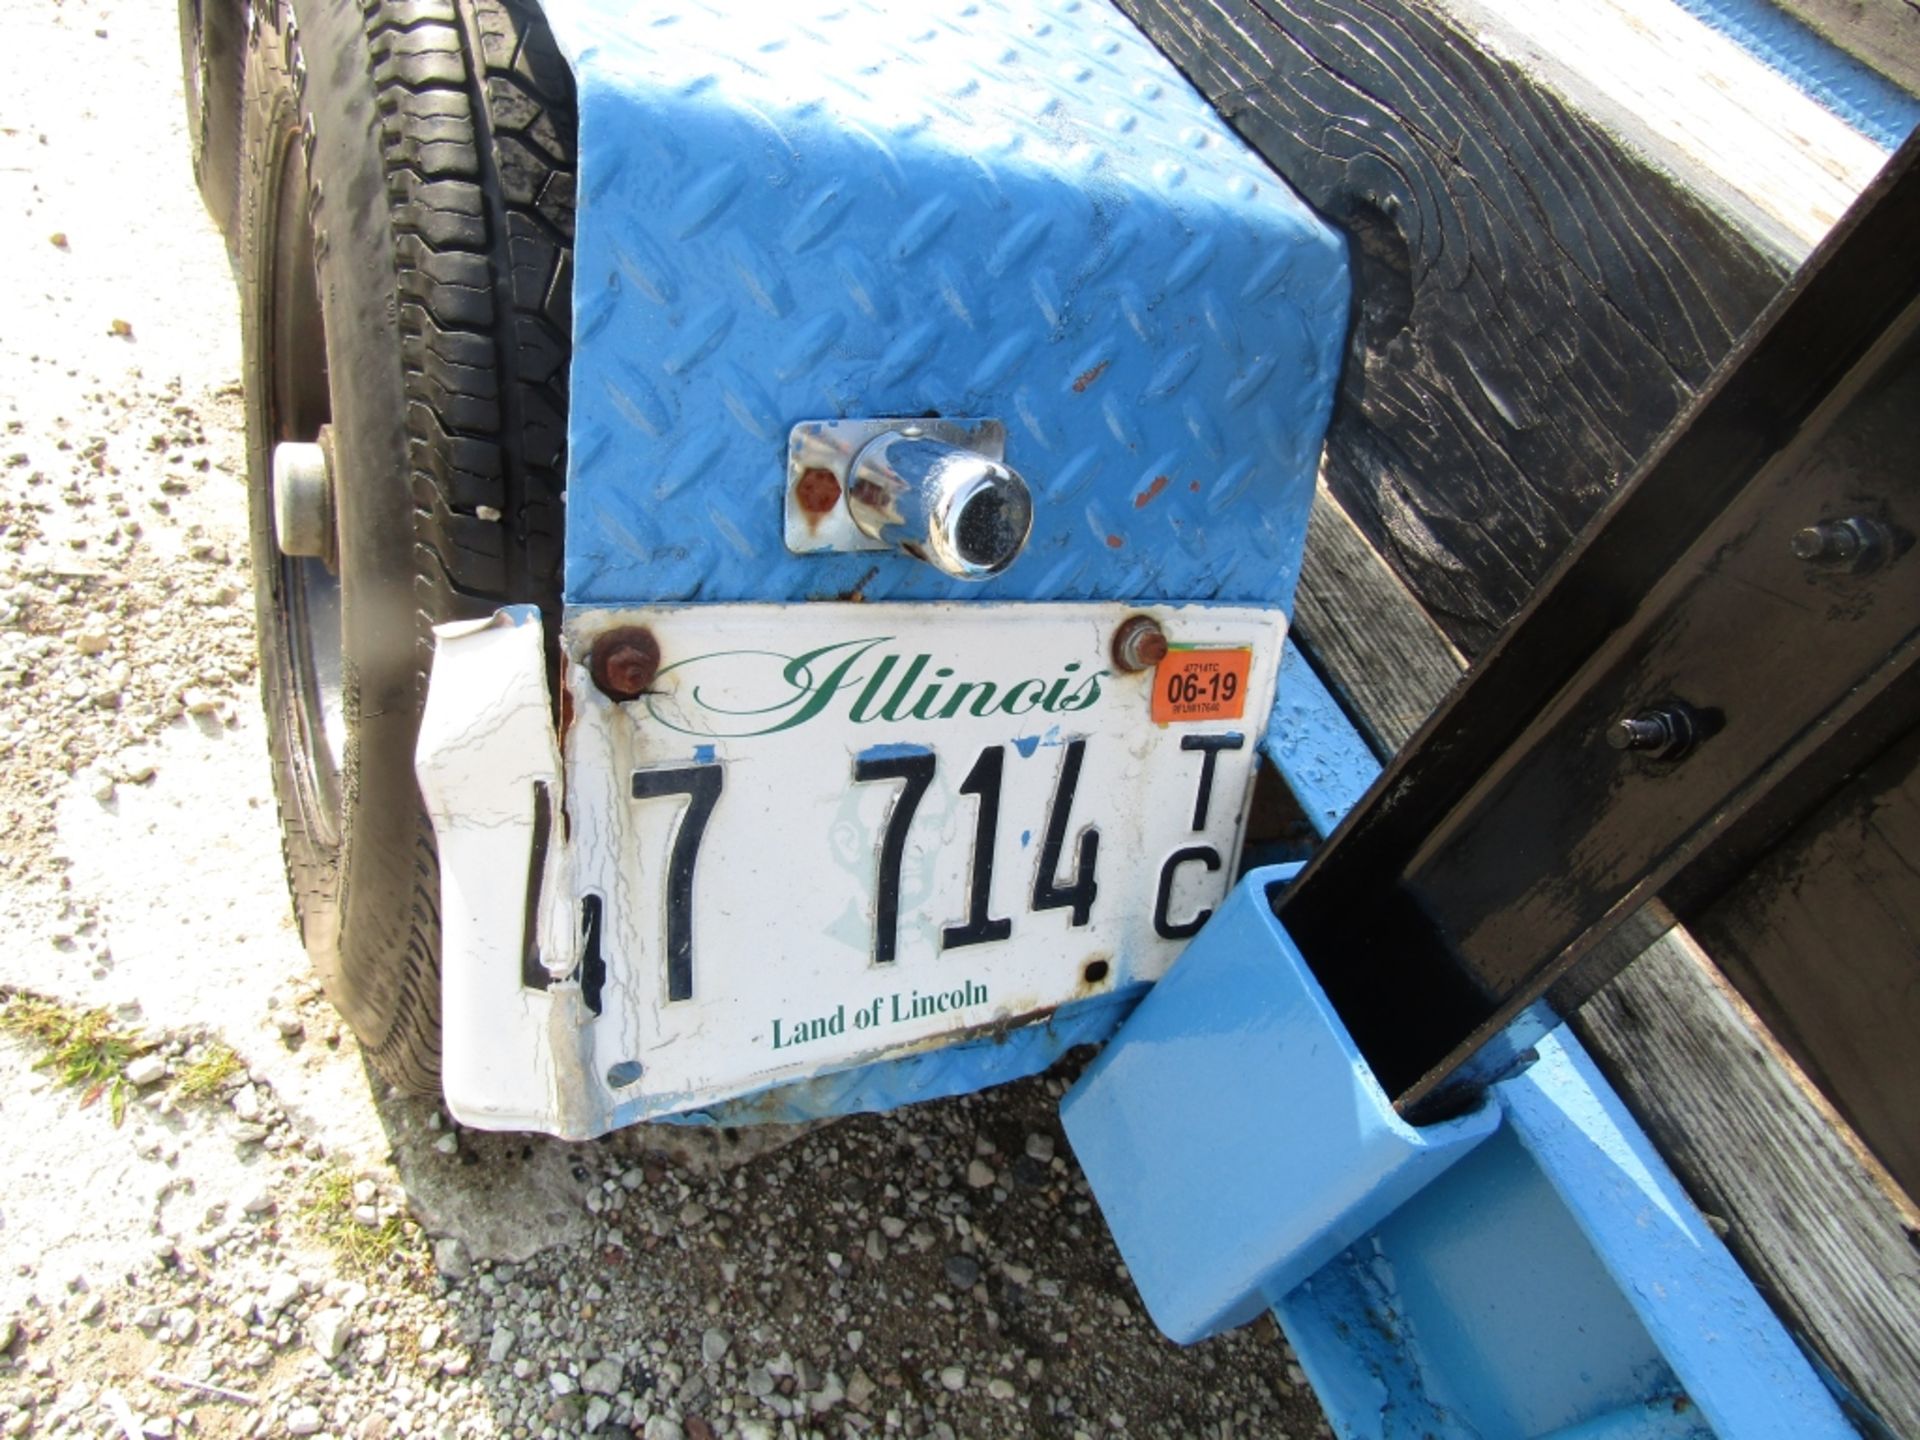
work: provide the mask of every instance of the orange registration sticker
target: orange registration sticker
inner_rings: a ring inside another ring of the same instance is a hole
[[[1154,724],[1164,724],[1240,718],[1244,714],[1245,696],[1252,655],[1249,648],[1219,649],[1182,649],[1175,646],[1156,667],[1151,715]]]

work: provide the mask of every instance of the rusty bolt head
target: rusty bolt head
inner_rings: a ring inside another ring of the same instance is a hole
[[[1123,673],[1133,673],[1154,668],[1168,654],[1168,642],[1164,631],[1158,622],[1149,616],[1137,615],[1127,619],[1115,630],[1111,650],[1115,665]]]
[[[840,482],[831,470],[821,467],[811,467],[803,471],[795,485],[795,499],[803,511],[813,515],[823,515],[834,509],[839,502],[841,494]]]
[[[588,668],[595,685],[609,698],[617,702],[632,701],[647,692],[658,672],[661,654],[658,642],[650,630],[644,627],[622,626],[606,631],[595,639],[589,655]]]

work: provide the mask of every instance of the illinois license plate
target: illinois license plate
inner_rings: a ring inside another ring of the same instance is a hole
[[[811,604],[600,611],[574,618],[569,647],[580,653],[609,626],[645,626],[660,647],[659,671],[641,698],[616,705],[573,670],[567,804],[577,893],[590,930],[590,999],[599,1008],[595,1053],[649,1111],[707,1103],[776,1082],[1041,1017],[1064,1002],[1108,995],[1159,975],[1224,896],[1235,872],[1260,737],[1272,703],[1284,618],[1268,610],[1191,607]],[[1123,674],[1112,657],[1115,629],[1137,613],[1157,620],[1171,648],[1153,668]]]

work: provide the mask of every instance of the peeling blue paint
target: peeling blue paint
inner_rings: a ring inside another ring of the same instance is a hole
[[[879,743],[867,747],[857,753],[856,759],[861,762],[872,762],[933,754],[930,748],[924,745],[907,743]]]

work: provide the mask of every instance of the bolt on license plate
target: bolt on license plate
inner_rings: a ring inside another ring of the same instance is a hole
[[[582,612],[569,620],[567,649],[578,660],[613,629],[643,628],[645,693],[618,704],[593,684],[583,663],[569,664],[568,818],[597,1072],[645,1111],[685,1108],[1010,1023],[1157,978],[1225,895],[1236,869],[1260,736],[1272,702],[1285,618],[1261,609],[1109,605],[737,605]],[[1154,666],[1123,674],[1112,653],[1116,628],[1139,613],[1159,621],[1169,646]]]

